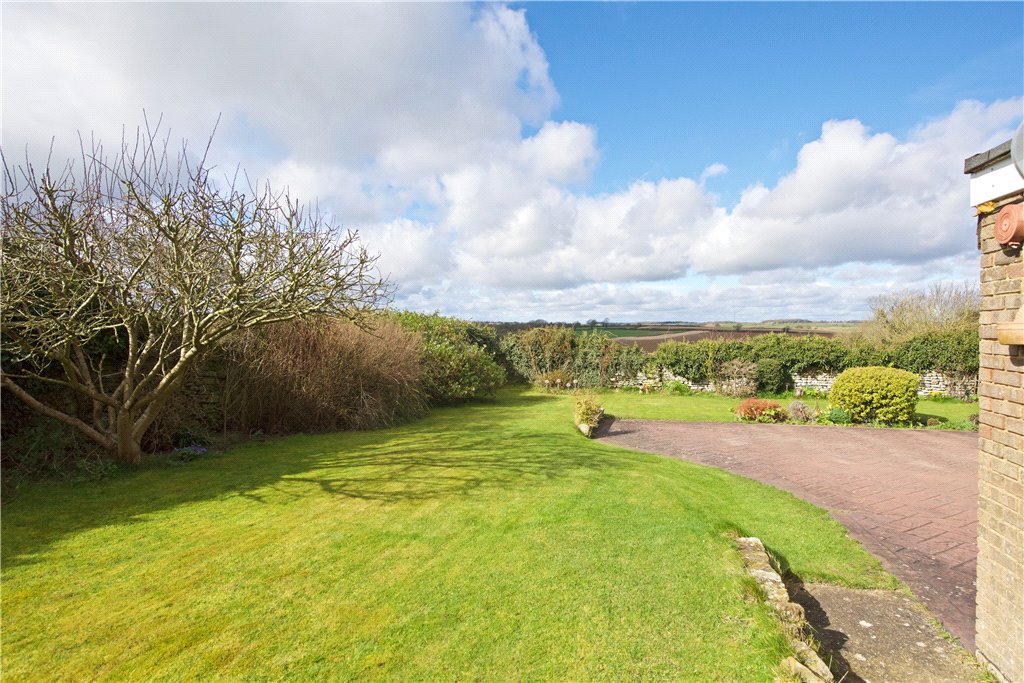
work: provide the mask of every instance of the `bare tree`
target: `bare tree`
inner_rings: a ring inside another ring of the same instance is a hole
[[[51,164],[38,176],[30,161],[11,169],[1,149],[5,185],[0,203],[3,225],[2,296],[3,388],[38,411],[72,426],[124,462],[139,463],[143,436],[189,368],[221,340],[238,330],[311,316],[332,315],[360,321],[366,311],[386,301],[389,291],[355,232],[338,233],[316,206],[301,205],[289,195],[227,177],[220,185],[211,178],[205,152],[198,158],[191,156],[184,142],[178,154],[169,153],[169,139],[147,128],[109,157],[98,142],[55,173]],[[26,379],[69,388],[91,405],[91,417],[83,417],[40,400],[27,389]]]
[[[921,289],[900,291],[871,298],[868,302],[872,312],[872,319],[860,325],[860,333],[867,338],[883,342],[897,341],[923,333],[977,327],[980,308],[980,294],[976,284],[967,282],[940,282]]]

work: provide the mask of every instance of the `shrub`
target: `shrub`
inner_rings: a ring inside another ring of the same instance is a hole
[[[642,370],[646,363],[650,362],[651,356],[640,347],[636,345],[625,345],[609,340],[609,344],[611,351],[611,363],[603,380],[604,385],[610,384],[616,377],[623,378],[633,378]]]
[[[172,444],[175,448],[181,448],[193,446],[205,447],[211,445],[211,437],[209,431],[201,426],[191,425],[180,428],[170,436]]]
[[[596,395],[590,392],[579,392],[576,397],[574,417],[576,425],[581,426],[587,426],[592,429],[597,427],[603,414],[603,410],[597,401]]]
[[[249,332],[233,339],[224,362],[226,370],[222,400],[224,407],[224,426],[246,432],[285,433],[326,431],[349,428],[366,429],[384,426],[421,414],[426,408],[419,339],[390,320],[381,317],[372,333],[338,320],[325,321],[318,325],[295,321]]]
[[[433,314],[429,315],[411,312],[391,314],[403,328],[419,335],[421,342],[421,362],[424,386],[428,400],[434,403],[447,403],[473,398],[493,396],[498,388],[504,384],[507,374],[495,359],[500,349],[493,329],[483,325]]]
[[[976,283],[936,283],[926,289],[908,290],[882,295],[868,301],[874,317],[860,326],[860,334],[866,338],[886,342],[905,339],[922,334],[955,330],[977,330],[979,317],[979,292]]]
[[[893,365],[902,369],[917,373],[935,370],[956,377],[963,377],[977,373],[979,366],[979,334],[977,326],[967,329],[935,331],[926,332],[904,340],[894,345],[891,352]]]
[[[757,368],[755,364],[746,360],[734,359],[724,364],[720,369],[716,377],[715,386],[717,392],[729,396],[737,397],[752,396],[757,392]]]
[[[938,424],[935,428],[941,430],[970,431],[978,432],[978,423],[969,419],[964,419],[966,420],[949,421]]]
[[[667,394],[672,395],[687,396],[693,393],[689,385],[677,380],[673,380],[665,385],[663,390]]]
[[[741,420],[753,422],[772,423],[785,422],[788,418],[788,414],[777,401],[753,398],[747,398],[736,408],[736,414]]]
[[[758,361],[756,365],[756,380],[759,391],[777,394],[785,392],[792,386],[793,381],[782,360],[774,358],[765,358]]]
[[[571,361],[565,368],[579,385],[587,387],[599,387],[606,383],[613,361],[616,344],[605,333],[584,333],[573,337],[570,343]]]
[[[828,410],[820,414],[817,419],[817,424],[828,425],[847,425],[853,422],[851,415],[846,409],[838,406],[830,406]]]
[[[825,391],[811,387],[797,388],[796,395],[798,396],[802,396],[806,398],[817,399],[826,399],[828,395],[827,391]]]
[[[577,386],[590,387],[609,386],[615,378],[633,378],[652,358],[636,345],[628,346],[616,342],[604,332],[587,333],[575,335],[569,327],[542,327],[505,335],[500,342],[500,353],[512,374],[535,384],[543,385],[543,378],[549,378],[552,382],[560,375],[548,376],[553,372],[560,372],[571,377]]]
[[[0,453],[2,481],[5,496],[11,494],[23,483],[42,476],[74,480],[103,478],[118,469],[107,453],[66,425],[54,419],[35,413],[29,413],[17,428],[11,429],[10,420],[5,416]],[[8,401],[5,396],[4,411],[10,410]],[[20,413],[24,410],[19,406],[10,412]]]
[[[796,399],[790,403],[788,407],[788,411],[793,422],[802,424],[806,424],[814,422],[817,416],[817,412],[805,403]]]
[[[850,368],[840,374],[833,385],[830,395],[831,402],[849,411],[852,421],[859,422],[877,421],[885,423],[907,423],[913,416],[917,400],[918,375],[894,368],[878,367]]]
[[[703,340],[695,342],[669,342],[659,345],[654,354],[655,363],[669,370],[674,374],[685,378],[691,382],[701,384],[707,382],[711,379],[715,354],[719,342],[708,340]]]
[[[555,370],[571,371],[575,355],[577,341],[571,328],[557,327],[540,327],[509,335],[503,338],[500,343],[501,350],[515,370],[517,374],[530,381],[536,380],[537,376]]]

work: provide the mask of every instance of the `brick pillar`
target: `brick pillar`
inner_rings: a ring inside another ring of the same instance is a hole
[[[1002,680],[1012,683],[1024,683],[1024,345],[1004,342],[1016,336],[1015,329],[1024,330],[1024,266],[1020,247],[1002,247],[995,238],[995,220],[999,209],[1007,204],[1024,202],[1024,192],[1017,192],[979,206],[978,232],[981,262],[979,482],[977,588],[977,656]]]

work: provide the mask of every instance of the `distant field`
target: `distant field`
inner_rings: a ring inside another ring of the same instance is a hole
[[[762,328],[799,330],[810,330],[838,332],[843,331],[850,330],[861,323],[855,321],[853,322],[809,322],[787,323],[758,323],[755,327]]]
[[[679,341],[692,342],[708,339],[716,339],[723,338],[733,340],[740,340],[771,333],[783,333],[793,335],[817,335],[830,337],[835,335],[838,330],[831,330],[812,328],[786,328],[782,326],[775,328],[770,328],[758,326],[742,326],[738,327],[696,327],[677,331],[656,333],[648,335],[617,335],[615,341],[628,345],[636,344],[648,352],[653,352],[662,344],[669,341]]]
[[[593,332],[602,332],[614,338],[629,337],[644,337],[665,334],[666,330],[662,329],[629,328],[613,327],[603,328],[601,327],[594,327]],[[591,333],[591,328],[587,327],[576,328],[576,334]]]
[[[611,326],[582,327],[576,328],[576,334],[584,334],[592,331],[607,334],[618,342],[629,345],[636,344],[648,352],[653,352],[661,344],[667,341],[697,341],[705,339],[745,339],[763,334],[778,333],[803,335],[810,334],[829,336],[851,329],[859,323],[853,322],[770,322],[768,323],[711,323],[700,325],[665,325]]]

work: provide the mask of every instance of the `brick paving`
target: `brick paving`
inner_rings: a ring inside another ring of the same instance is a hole
[[[974,433],[914,430],[754,424],[617,420],[602,425],[597,437],[609,443],[721,468],[783,489],[829,511],[860,543],[880,559],[887,570],[901,578],[969,651],[974,652],[975,628],[975,580],[977,549],[977,476],[978,436]]]

